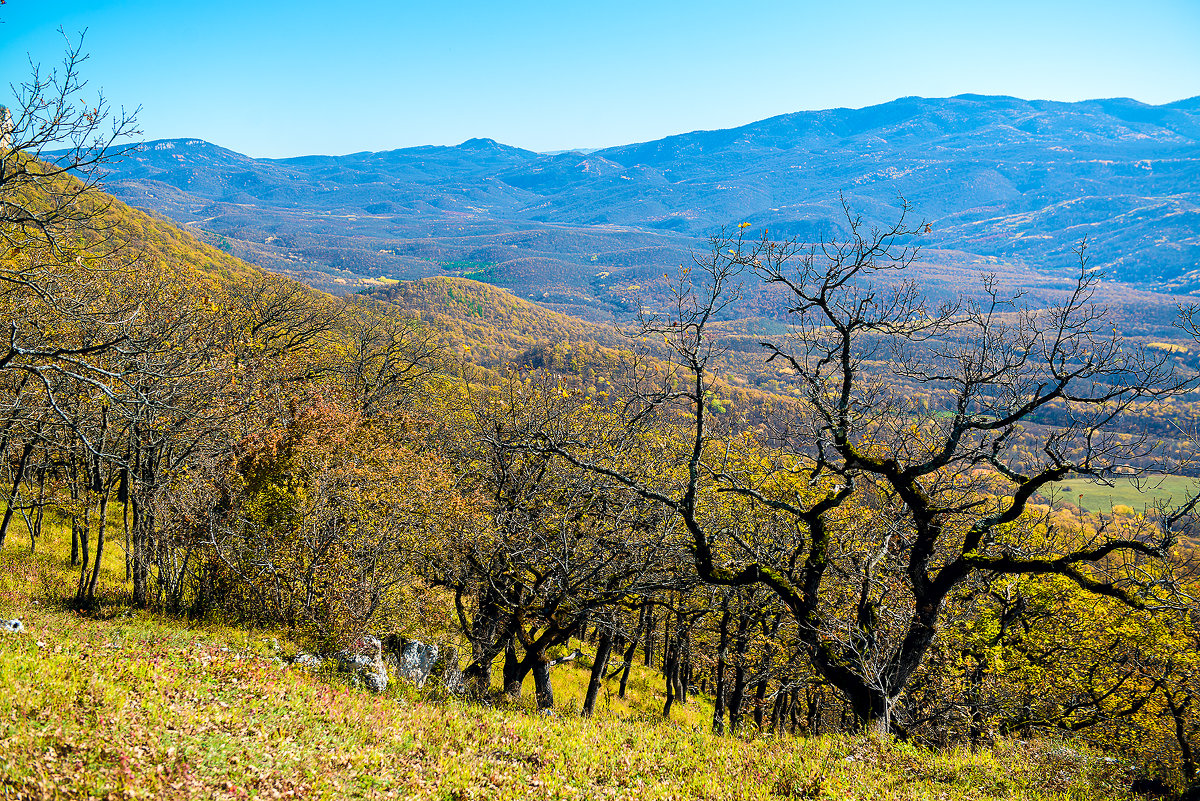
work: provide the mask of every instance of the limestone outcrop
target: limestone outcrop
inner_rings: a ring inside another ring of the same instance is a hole
[[[381,640],[374,636],[366,635],[357,638],[346,648],[329,655],[306,652],[299,653],[292,661],[293,666],[311,670],[318,670],[330,667],[350,675],[352,682],[377,694],[385,692],[392,678],[403,679],[422,689],[431,681],[439,688],[456,695],[465,691],[465,685],[459,665],[458,651],[454,646],[434,644],[393,635]]]

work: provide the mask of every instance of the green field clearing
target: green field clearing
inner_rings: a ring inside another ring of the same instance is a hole
[[[1086,512],[1110,514],[1114,505],[1127,505],[1138,511],[1159,502],[1178,504],[1197,492],[1200,481],[1191,477],[1160,475],[1151,475],[1139,479],[1125,478],[1115,478],[1110,481],[1112,487],[1092,480],[1074,479],[1055,484],[1053,493],[1043,493],[1057,504],[1068,503],[1081,506]]]

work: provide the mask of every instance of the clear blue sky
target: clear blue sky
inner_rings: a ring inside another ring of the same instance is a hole
[[[943,96],[969,92],[1062,100],[1125,96],[1157,104],[1200,94],[1200,0],[1004,0],[809,2],[804,0],[544,2],[453,0],[439,2],[217,0],[9,0],[0,10],[0,69],[7,84],[28,74],[26,55],[46,64],[61,56],[60,26],[72,35],[86,28],[87,77],[115,103],[142,107],[140,119],[147,139],[194,136],[258,157],[389,149],[422,144],[454,144],[477,135],[540,151],[641,142],[689,130],[731,127],[789,111],[869,105],[908,95]]]

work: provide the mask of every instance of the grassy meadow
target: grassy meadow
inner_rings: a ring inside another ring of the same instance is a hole
[[[518,704],[508,708],[483,707],[432,695],[396,681],[382,697],[354,688],[338,675],[311,674],[288,666],[284,658],[298,647],[272,632],[242,630],[215,624],[199,625],[131,610],[122,601],[123,556],[116,546],[106,555],[104,604],[89,617],[65,610],[59,600],[70,590],[72,579],[61,542],[39,544],[46,553],[30,554],[27,542],[12,536],[0,557],[0,617],[21,617],[28,630],[0,638],[0,795],[4,799],[261,799],[506,798],[751,799],[1094,799],[1127,797],[1128,769],[1059,741],[1001,742],[990,750],[931,751],[907,743],[843,735],[799,738],[754,734],[720,738],[709,733],[710,703],[694,697],[662,721],[659,672],[636,666],[627,702],[617,699],[614,679],[590,721],[577,715],[589,675],[586,659],[554,668],[558,712],[546,717]]]
[[[1080,506],[1085,512],[1110,514],[1114,506],[1125,505],[1137,512],[1161,502],[1179,504],[1196,493],[1198,481],[1194,477],[1162,475],[1152,475],[1138,478],[1114,478],[1105,483],[1084,479],[1074,479],[1056,483],[1053,494],[1056,501]]]

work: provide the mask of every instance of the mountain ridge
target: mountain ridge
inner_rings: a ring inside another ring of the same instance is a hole
[[[627,287],[686,259],[717,229],[746,221],[777,236],[814,240],[846,232],[841,198],[870,224],[894,223],[906,202],[933,224],[926,245],[1024,264],[1057,275],[1076,266],[1075,246],[1087,236],[1094,261],[1116,279],[1156,291],[1189,292],[1200,288],[1200,97],[1154,106],[1123,97],[1069,102],[960,94],[950,98],[910,97],[862,108],[792,112],[732,128],[695,132],[591,151],[542,154],[481,138],[450,146],[434,145],[335,156],[253,159],[195,139],[154,142],[110,173],[110,188],[120,197],[226,240],[237,256],[338,292],[380,275],[404,279],[487,270],[487,278],[528,298],[550,293],[566,297],[574,309],[622,313],[621,293],[595,280],[602,271]]]

